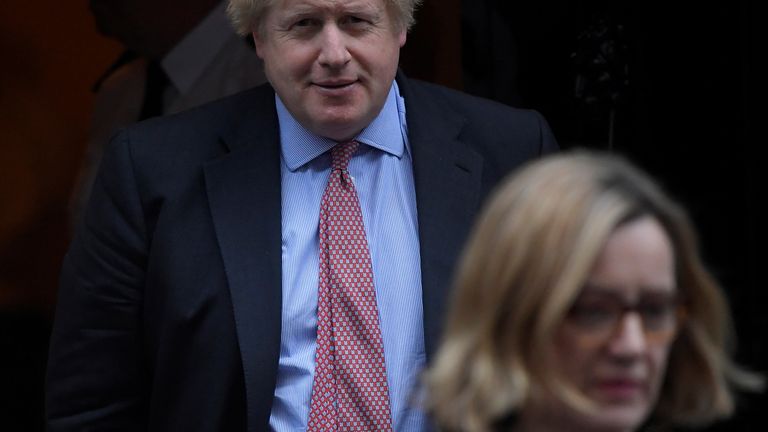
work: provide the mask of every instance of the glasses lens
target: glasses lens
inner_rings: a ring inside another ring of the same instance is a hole
[[[612,327],[615,322],[621,313],[621,306],[605,300],[587,300],[585,301],[577,301],[568,313],[568,318],[575,324],[586,331],[593,331],[597,332]]]
[[[636,305],[626,305],[618,299],[605,297],[595,298],[578,298],[567,314],[567,320],[584,336],[592,340],[602,341],[610,337],[616,330],[626,313],[636,313],[641,319],[646,340],[649,344],[665,343],[672,339],[677,331],[681,315],[678,300],[673,296],[656,296],[643,299]]]
[[[679,327],[679,323],[682,317],[681,308],[676,300],[672,299],[661,301],[653,301],[638,305],[635,309],[642,319],[645,336],[647,341],[652,344],[668,343],[676,334]]]

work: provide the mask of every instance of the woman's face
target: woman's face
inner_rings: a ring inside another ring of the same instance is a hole
[[[567,419],[571,430],[577,430],[576,424],[588,430],[634,430],[642,424],[654,407],[664,375],[671,344],[677,332],[679,316],[674,257],[671,242],[661,225],[653,217],[643,217],[620,226],[611,234],[598,257],[585,285],[567,314],[556,335],[554,350],[554,366],[561,375],[590,400],[595,409],[589,414],[572,410],[572,418]]]

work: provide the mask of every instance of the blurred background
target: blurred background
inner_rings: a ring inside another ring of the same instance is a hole
[[[767,231],[764,219],[766,172],[760,150],[767,141],[757,128],[765,113],[763,103],[765,36],[756,1],[701,3],[648,1],[550,0],[425,0],[402,56],[402,67],[408,75],[507,103],[540,110],[549,121],[562,147],[588,147],[622,152],[658,178],[688,208],[699,230],[705,260],[726,288],[736,319],[738,361],[754,369],[768,371],[768,302],[766,296]],[[84,159],[95,97],[93,86],[126,49],[118,41],[99,35],[86,2],[4,0],[0,5],[0,49],[5,60],[0,68],[0,303],[0,430],[42,431],[44,369],[59,268],[69,240],[69,201]],[[737,417],[709,430],[768,430],[765,395],[745,395]]]
[[[10,431],[42,430],[42,389],[49,331],[55,299],[58,271],[69,237],[67,204],[74,179],[84,153],[93,96],[91,89],[94,82],[120,51],[119,43],[98,36],[85,2],[3,0],[0,4],[0,49],[3,59],[0,68],[0,267],[0,429]]]

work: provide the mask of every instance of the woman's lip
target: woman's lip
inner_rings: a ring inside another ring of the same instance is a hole
[[[643,381],[632,379],[605,379],[597,382],[596,387],[600,394],[614,400],[634,399],[635,398],[643,393],[645,387]]]

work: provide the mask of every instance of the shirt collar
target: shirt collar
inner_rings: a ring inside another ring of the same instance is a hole
[[[394,80],[383,108],[374,120],[353,139],[393,155],[399,158],[404,154],[406,141],[404,119],[404,105],[397,84]],[[294,171],[332,148],[337,143],[330,139],[318,136],[303,127],[290,113],[276,93],[275,95],[276,105],[280,128],[281,148],[283,159],[290,171]]]
[[[168,76],[170,81],[181,94],[185,94],[198,79],[233,34],[233,31],[226,15],[225,2],[221,2],[190,32],[164,56],[161,62],[161,66]]]

